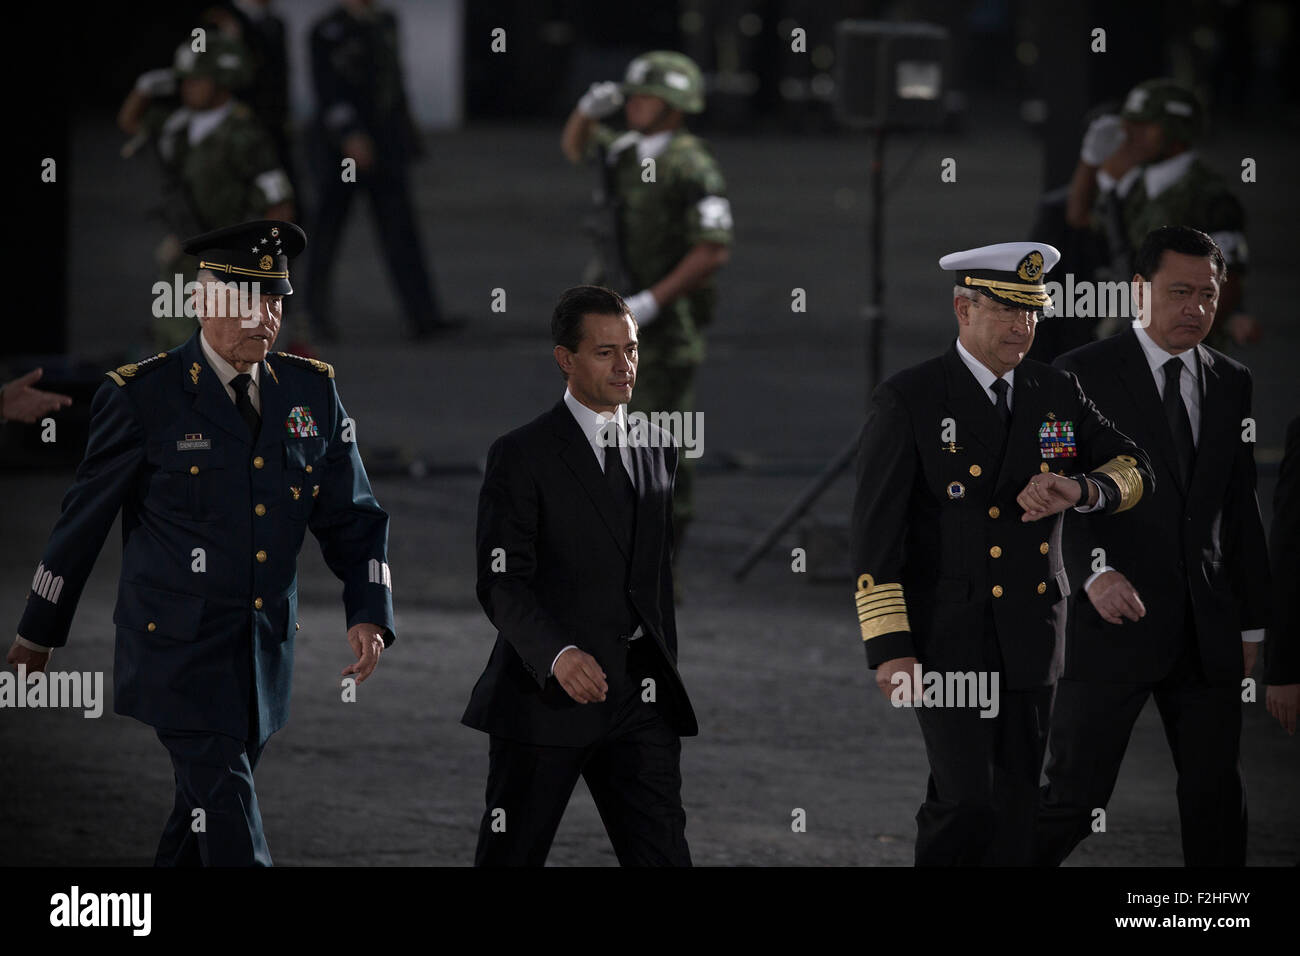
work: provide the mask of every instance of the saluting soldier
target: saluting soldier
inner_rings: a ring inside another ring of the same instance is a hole
[[[291,293],[288,264],[307,242],[300,228],[284,221],[254,221],[186,241],[185,252],[199,257],[201,288],[194,291],[201,327],[183,346],[113,370],[94,397],[88,447],[41,559],[8,661],[43,671],[53,648],[65,646],[80,594],[119,510],[122,514],[124,560],[116,610],[114,710],[154,726],[175,767],[175,804],[157,851],[156,865],[270,865],[252,774],[267,740],[288,718],[298,599],[296,559],[308,528],[318,539],[328,566],[342,580],[348,642],[357,659],[342,672],[364,681],[395,636],[387,555],[388,517],[374,497],[328,363],[270,350],[279,331],[282,297]],[[205,811],[206,830],[192,832],[193,810]],[[261,285],[250,307],[246,297],[253,280]]]
[[[1056,658],[1054,611],[1062,583],[1050,570],[1054,522],[1042,520],[1072,507],[1109,513],[1131,509],[1152,486],[1147,456],[1097,412],[1071,375],[1025,358],[1040,311],[1049,301],[1043,277],[1060,258],[1056,248],[1017,241],[948,254],[938,264],[954,276],[953,308],[959,325],[957,341],[942,355],[898,373],[878,387],[862,435],[851,533],[859,618],[867,659],[885,696],[915,708],[931,766],[926,798],[917,815],[916,864],[1026,864],[1030,862],[1034,816]],[[922,695],[932,673],[948,684],[950,675],[971,675],[993,690],[983,705]]]
[[[1126,281],[1132,274],[1135,256],[1150,231],[1166,225],[1191,227],[1210,234],[1222,251],[1229,271],[1222,293],[1219,316],[1206,341],[1217,349],[1255,341],[1261,336],[1258,322],[1242,309],[1249,258],[1243,206],[1222,177],[1199,156],[1196,147],[1206,130],[1205,110],[1195,92],[1175,79],[1161,78],[1141,82],[1128,93],[1119,115],[1100,116],[1089,128],[1079,166],[1072,183],[1070,203],[1076,214],[1096,197],[1091,223],[1105,236],[1112,262],[1110,280]]]
[[[723,175],[707,146],[684,127],[685,116],[704,110],[703,80],[698,66],[682,53],[654,50],[631,61],[623,83],[594,83],[568,118],[562,136],[562,150],[571,162],[594,160],[601,174],[608,227],[596,267],[587,280],[620,291],[639,326],[641,378],[629,411],[693,414],[695,410],[695,374],[705,355],[705,331],[717,312],[714,275],[729,259],[733,223]],[[693,512],[693,459],[681,459],[674,502],[674,537],[679,551]],[[621,133],[601,122],[623,106],[628,130]]]
[[[294,217],[293,190],[279,160],[273,140],[247,105],[235,98],[232,91],[243,85],[249,73],[249,55],[242,43],[210,31],[203,51],[196,52],[188,41],[177,49],[173,68],[143,73],[121,108],[117,122],[125,133],[150,140],[156,150],[163,176],[163,199],[160,210],[168,232],[155,253],[163,277],[169,284],[177,273],[192,281],[198,263],[182,251],[180,237],[212,231],[255,219],[290,219]],[[159,317],[154,324],[154,343],[162,348],[174,347],[185,338],[184,326],[172,317]],[[179,91],[180,105],[172,98]]]

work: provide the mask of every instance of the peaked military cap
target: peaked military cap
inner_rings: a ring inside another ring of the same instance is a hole
[[[292,223],[275,220],[254,220],[203,234],[186,240],[182,247],[185,253],[199,257],[199,268],[214,272],[223,281],[231,283],[258,281],[263,295],[290,295],[293,290],[289,280],[289,260],[300,254],[306,246],[306,235],[300,227]]]
[[[1005,304],[1042,309],[1051,302],[1044,280],[1046,275],[1060,260],[1060,252],[1051,245],[1035,242],[1010,242],[990,245],[948,254],[939,260],[940,268],[954,272],[954,284],[972,289]]]

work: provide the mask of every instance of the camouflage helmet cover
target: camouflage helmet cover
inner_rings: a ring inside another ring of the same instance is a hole
[[[1134,87],[1126,97],[1121,114],[1123,119],[1139,122],[1151,122],[1159,124],[1169,136],[1187,143],[1195,142],[1203,131],[1204,111],[1194,91],[1175,80],[1162,78],[1145,81]]]
[[[230,89],[237,89],[247,82],[250,63],[246,49],[239,41],[209,30],[204,51],[195,51],[190,40],[183,43],[176,50],[173,67],[179,77],[211,77],[220,85]]]
[[[645,94],[660,97],[671,107],[687,113],[700,113],[704,110],[703,79],[699,67],[686,55],[673,51],[652,51],[639,56],[630,62],[622,86],[623,95]]]

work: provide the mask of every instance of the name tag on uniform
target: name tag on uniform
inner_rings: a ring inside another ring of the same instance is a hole
[[[1075,440],[1073,423],[1067,420],[1061,421],[1050,420],[1042,423],[1039,428],[1040,456],[1045,459],[1077,457],[1077,448]]]
[[[319,430],[312,416],[309,406],[295,406],[290,412],[286,420],[286,432],[293,437],[319,437]]]
[[[210,449],[211,441],[202,437],[202,433],[187,433],[184,440],[180,440],[176,442],[176,451],[184,451],[203,450]]]

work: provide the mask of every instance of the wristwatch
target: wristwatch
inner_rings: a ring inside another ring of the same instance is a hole
[[[1071,477],[1079,484],[1081,493],[1074,507],[1082,507],[1088,504],[1090,491],[1087,477],[1083,474],[1077,474]]]

